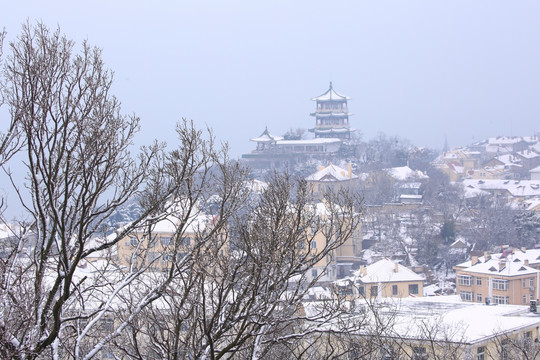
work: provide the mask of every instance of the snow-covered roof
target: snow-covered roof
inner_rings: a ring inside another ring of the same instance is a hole
[[[514,137],[500,136],[502,137],[490,138],[488,139],[488,143],[492,145],[509,145],[517,143],[524,141],[522,137],[517,137],[519,136]]]
[[[486,152],[491,153],[508,153],[512,151],[512,150],[502,146],[498,145],[486,145],[485,150]]]
[[[283,137],[271,135],[266,127],[262,134],[258,137],[252,138],[249,140],[256,142],[261,142],[265,143],[277,141],[283,139]]]
[[[345,96],[338,93],[333,89],[332,82],[330,82],[330,86],[328,90],[324,93],[317,97],[312,98],[312,100],[321,102],[322,101],[345,101],[350,99],[350,97]]]
[[[322,129],[316,128],[314,129],[310,129],[311,132],[315,132],[317,134],[327,134],[334,133],[341,134],[349,132],[355,132],[356,130],[357,129],[345,127],[341,128],[340,128],[333,127],[333,128],[326,129]]]
[[[515,165],[519,164],[521,160],[519,158],[512,154],[505,154],[495,157],[495,159],[501,162],[505,165]]]
[[[470,244],[466,239],[462,237],[458,237],[450,246],[451,248],[460,247],[466,247],[470,246]]]
[[[353,113],[340,111],[341,112],[319,113],[313,113],[310,115],[315,116],[316,116],[320,118],[340,117],[350,116],[354,114],[351,114]]]
[[[528,266],[524,265],[522,261],[516,260],[489,259],[489,260],[483,262],[479,260],[476,264],[468,267],[462,270],[467,272],[469,274],[477,274],[510,277],[526,275],[535,275],[540,272],[540,271]]]
[[[426,341],[433,341],[433,344],[448,343],[471,345],[481,345],[498,338],[518,332],[532,330],[540,325],[540,317],[534,314],[529,313],[529,307],[520,305],[506,305],[488,306],[480,303],[462,302],[458,296],[431,296],[429,297],[414,297],[397,299],[388,298],[381,302],[374,303],[360,302],[356,304],[356,308],[361,310],[357,316],[359,322],[366,324],[357,330],[358,335],[371,335],[374,330],[383,337],[397,338],[415,343],[415,340]],[[303,304],[307,315],[321,314],[322,303],[313,301]],[[355,315],[346,319],[350,321],[355,321]],[[381,326],[381,320],[387,326]]]
[[[253,192],[257,193],[261,193],[265,190],[267,189],[268,185],[267,183],[256,179],[252,179],[252,180],[246,182],[245,184],[246,188]]]
[[[396,167],[383,170],[387,172],[387,174],[391,176],[395,179],[399,181],[416,180],[427,179],[430,177],[418,170],[413,170],[407,166],[401,167]]]
[[[540,173],[540,166],[538,166],[534,168],[528,171],[531,173]]]
[[[540,155],[536,152],[529,149],[526,150],[515,153],[519,154],[518,155],[526,159],[531,159],[539,157]]]
[[[182,220],[181,214],[170,213],[166,215],[163,219],[154,224],[152,230],[154,233],[171,234],[176,232]],[[187,224],[183,226],[186,233],[195,233],[203,230],[211,223],[215,216],[207,215],[202,213],[191,217],[187,220]],[[140,231],[146,231],[146,225],[143,224],[140,228]]]
[[[538,142],[537,142],[529,147],[532,151],[534,151],[538,153],[540,153],[540,141]]]
[[[18,225],[10,224],[0,224],[0,239],[5,239],[11,237],[20,237],[23,233],[24,235],[24,229]]]
[[[328,144],[341,143],[342,141],[341,139],[335,138],[314,138],[316,139],[296,140],[282,140],[276,141],[277,146],[278,145],[319,145]]]
[[[406,182],[408,183],[404,183],[399,186],[402,189],[417,189],[421,188],[422,184],[423,183],[417,182]]]
[[[355,272],[350,278],[362,283],[394,282],[411,281],[424,281],[423,277],[415,273],[406,267],[389,259],[385,258],[365,267],[365,275],[362,275],[362,269]]]
[[[522,200],[520,208],[523,209],[525,209],[529,211],[535,210],[540,204],[540,197],[534,197],[530,198],[526,198],[528,199],[523,201]]]
[[[540,196],[540,180],[523,180],[519,181],[511,180],[489,179],[483,180],[467,179],[463,181],[463,186],[466,191],[474,188],[485,191],[506,190],[514,197],[519,197]]]
[[[347,170],[332,164],[312,174],[305,179],[308,181],[344,181],[358,178],[358,176],[351,173]]]
[[[487,306],[477,303],[468,303],[462,302],[451,296],[436,296],[432,297],[409,298],[401,299],[395,317],[395,323],[392,327],[392,331],[399,336],[411,339],[424,339],[428,336],[433,336],[430,340],[452,342],[469,344],[482,343],[489,339],[523,329],[534,328],[540,324],[540,317],[528,314],[528,306],[508,305]],[[431,333],[427,335],[425,329],[430,329]]]
[[[530,265],[535,264],[540,264],[540,249],[514,249],[516,250],[497,253],[489,254],[488,259],[484,256],[479,257],[476,265],[472,266],[472,262],[473,261],[469,260],[460,264],[456,265],[456,267],[469,269],[470,268],[475,267],[480,263],[484,264],[488,263],[491,265],[498,264],[501,259],[505,260],[507,264],[511,263],[509,270],[512,271],[516,269],[516,267],[523,266],[527,260]],[[502,275],[507,274],[503,272]],[[479,269],[484,267],[478,267]]]

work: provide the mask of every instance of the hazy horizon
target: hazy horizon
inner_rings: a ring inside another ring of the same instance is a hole
[[[493,136],[531,135],[540,128],[537,118],[540,87],[540,50],[538,46],[540,34],[540,3],[532,1],[514,2],[497,1],[407,2],[324,1],[302,2],[221,2],[213,1],[166,3],[159,6],[144,2],[116,2],[22,1],[4,3],[2,25],[8,33],[8,43],[19,33],[23,22],[42,21],[50,27],[60,26],[62,32],[79,44],[86,38],[91,44],[102,48],[104,61],[115,73],[114,94],[122,101],[124,113],[134,113],[141,117],[141,132],[136,139],[138,144],[149,143],[153,137],[174,144],[174,124],[182,118],[193,119],[200,128],[206,125],[214,129],[218,140],[229,142],[233,158],[250,151],[256,146],[248,139],[258,136],[267,126],[271,133],[282,136],[289,128],[313,128],[314,118],[309,116],[316,105],[309,99],[326,91],[331,80],[337,91],[350,97],[351,125],[369,139],[381,132],[406,138],[416,145],[439,149],[443,148],[445,133],[451,148]],[[10,53],[6,42],[3,55]]]

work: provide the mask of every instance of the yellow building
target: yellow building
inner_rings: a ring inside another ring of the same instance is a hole
[[[312,174],[306,178],[314,195],[321,197],[324,193],[329,191],[336,192],[343,188],[347,188],[351,189],[355,188],[359,180],[358,176],[352,173],[351,164],[348,163],[347,170],[332,164],[328,166],[326,167],[320,167],[318,171]]]
[[[323,338],[319,347],[310,342],[314,356],[330,348],[344,355],[336,358],[345,359],[410,359],[418,360],[439,359],[481,360],[494,359],[531,359],[537,356],[540,346],[537,341],[540,316],[529,312],[528,306],[505,305],[491,306],[480,304],[461,302],[457,296],[438,296],[418,298],[386,299],[382,301],[372,301],[368,299],[356,302],[354,310],[336,321],[335,330],[330,324],[328,338]],[[343,321],[358,324],[357,328],[351,333],[344,333],[338,330]],[[310,304],[305,304],[309,314]]]
[[[349,237],[338,247],[330,252],[323,258],[315,264],[311,271],[310,279],[318,278],[319,282],[333,282],[334,280],[343,278],[359,267],[362,260],[362,235],[361,224],[359,221],[357,226]],[[335,241],[336,234],[326,234],[327,230],[323,227],[319,229],[307,229],[311,236],[310,251],[315,254],[321,252],[327,245],[327,241]],[[315,211],[324,219],[327,215],[328,209],[324,202],[315,203]]]
[[[212,217],[207,215],[199,215],[187,220],[187,224],[181,225],[183,218],[173,214],[167,214],[163,219],[152,225],[143,224],[129,235],[117,243],[117,249],[118,261],[120,265],[127,266],[134,264],[138,266],[148,265],[153,269],[162,269],[172,262],[177,261],[191,250],[195,243],[197,236],[203,233],[208,224],[212,221]],[[181,226],[183,230],[179,232]]]
[[[351,276],[336,282],[335,284],[341,294],[347,295],[351,295],[355,298],[392,298],[390,297],[401,298],[411,296],[419,297],[423,296],[423,286],[424,278],[406,267],[386,258],[367,266],[363,266]]]
[[[539,298],[540,266],[540,249],[534,249],[528,250],[523,249],[515,251],[508,250],[499,254],[486,254],[481,257],[474,256],[468,261],[454,267],[456,274],[456,291],[464,301],[493,303],[498,304],[520,304],[525,305]]]

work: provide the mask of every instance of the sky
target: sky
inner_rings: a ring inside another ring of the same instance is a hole
[[[50,27],[57,28],[79,44],[84,40],[103,49],[104,62],[115,72],[114,94],[121,100],[123,112],[141,116],[141,130],[136,139],[137,144],[147,144],[156,139],[175,145],[175,123],[183,118],[192,119],[200,127],[211,127],[219,141],[228,142],[234,159],[256,147],[249,139],[260,135],[266,126],[273,135],[281,135],[290,129],[313,127],[315,103],[310,99],[325,92],[332,80],[335,91],[350,97],[351,125],[367,140],[381,132],[406,138],[416,145],[441,149],[446,135],[450,147],[465,145],[488,137],[503,135],[531,135],[540,130],[540,1],[462,0],[310,1],[139,1],[20,1],[4,2],[0,16],[0,27],[6,28],[8,41],[15,39],[25,21],[41,21]]]

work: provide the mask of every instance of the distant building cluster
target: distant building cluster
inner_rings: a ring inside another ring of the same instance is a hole
[[[448,175],[451,181],[462,182],[467,196],[472,197],[490,194],[497,197],[511,200],[519,209],[538,210],[540,203],[540,136],[509,137],[502,136],[485,140],[463,148],[457,148],[443,153],[435,162],[435,166]]]

